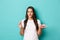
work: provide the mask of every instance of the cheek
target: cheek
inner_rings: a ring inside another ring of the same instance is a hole
[[[29,16],[29,13],[26,14]]]
[[[33,13],[30,14],[33,16]]]

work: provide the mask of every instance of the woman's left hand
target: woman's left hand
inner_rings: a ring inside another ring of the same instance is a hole
[[[43,24],[39,27],[41,28],[45,28],[45,26],[47,25]]]

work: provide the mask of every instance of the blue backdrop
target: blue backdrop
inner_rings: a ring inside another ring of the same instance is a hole
[[[41,36],[38,38],[41,40],[60,40],[60,0],[0,0],[0,40],[22,40],[23,38],[24,37],[19,34],[20,28],[19,30],[18,25],[19,21],[20,21],[25,18],[26,7],[27,8],[29,6],[33,6],[35,8],[37,16],[41,21],[41,23],[45,23],[46,24],[46,28],[42,30],[44,31],[41,32],[43,32]]]

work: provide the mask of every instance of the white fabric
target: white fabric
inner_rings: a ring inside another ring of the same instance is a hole
[[[22,40],[39,40],[38,37],[36,30],[36,27],[33,21],[34,20],[28,20],[27,23],[26,28],[24,32],[24,39]],[[41,26],[41,24],[40,20],[37,20],[39,26],[40,24]],[[24,20],[22,20],[22,25],[24,28]]]

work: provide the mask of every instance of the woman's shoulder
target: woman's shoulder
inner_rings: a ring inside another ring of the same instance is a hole
[[[37,21],[40,21],[38,18]]]
[[[25,19],[22,19],[23,22]]]
[[[38,18],[37,21],[40,26],[41,24],[41,22]]]
[[[40,23],[41,23],[40,19],[37,19],[37,22]]]
[[[24,19],[20,20],[23,22],[26,20]]]

